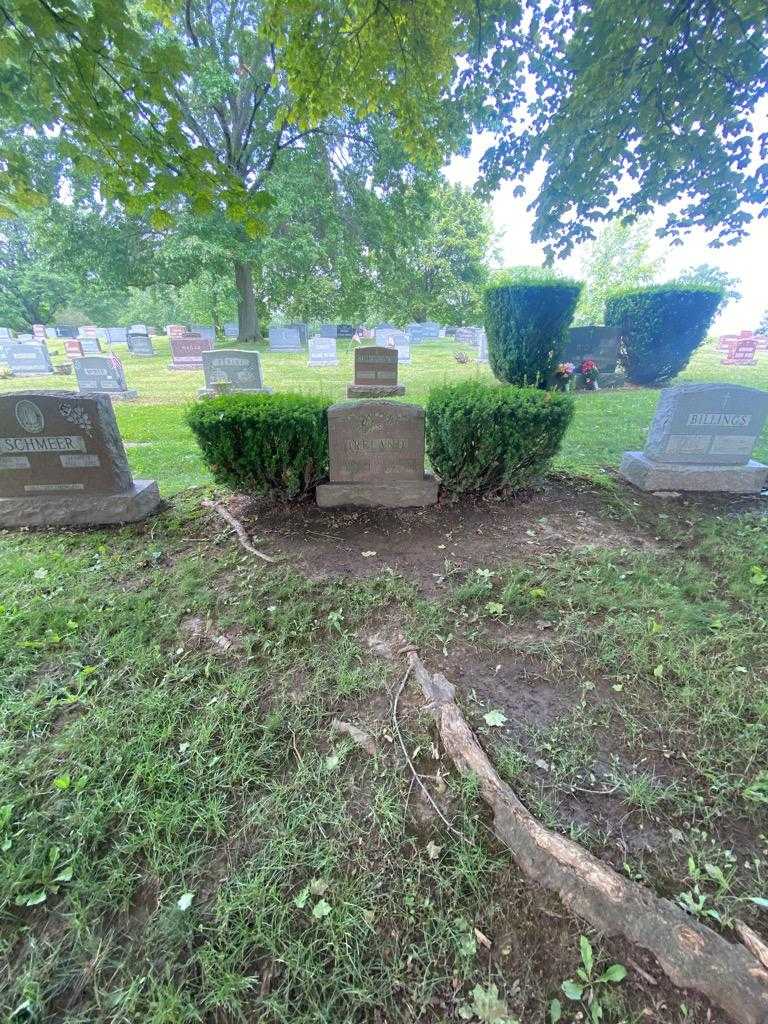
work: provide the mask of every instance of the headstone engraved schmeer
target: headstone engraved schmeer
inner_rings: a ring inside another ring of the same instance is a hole
[[[400,396],[405,395],[405,386],[398,384],[398,361],[396,349],[381,346],[363,346],[354,350],[354,383],[347,386],[347,398],[370,398]]]
[[[152,341],[146,330],[139,332],[132,327],[128,330],[127,337],[128,348],[132,355],[137,356],[152,356],[156,355]]]
[[[27,391],[0,395],[0,527],[95,525],[128,522],[144,518],[157,508],[160,498],[155,481],[132,479],[110,399],[107,395],[83,397],[64,391]]]
[[[328,409],[330,465],[330,482],[317,487],[317,503],[323,508],[343,505],[378,506],[397,508],[430,505],[437,501],[438,479],[424,471],[425,434],[425,412],[421,406],[384,400],[338,403]]]
[[[338,364],[336,341],[335,337],[327,337],[316,335],[309,338],[308,345],[308,350],[309,358],[308,363],[309,367],[337,366]]]
[[[205,387],[199,391],[199,397],[209,397],[225,390],[231,393],[246,392],[272,393],[272,389],[263,385],[259,352],[221,349],[203,351],[202,360],[205,377]],[[225,389],[217,388],[217,385],[230,385]]]
[[[301,351],[302,346],[301,339],[301,333],[298,327],[294,326],[270,326],[268,333],[269,347],[271,351],[280,352],[284,352]]]
[[[84,356],[83,339],[64,339],[64,353],[71,359],[78,359]]]
[[[54,370],[46,345],[35,342],[27,342],[25,343],[13,343],[7,350],[7,360],[9,368],[14,376],[40,375],[54,374]]]
[[[127,388],[124,369],[119,359],[115,356],[86,356],[74,361],[75,375],[77,380],[79,392],[83,394],[100,393],[107,393],[117,399],[131,400],[137,398],[137,391]]]
[[[203,338],[195,333],[188,332],[181,336],[170,339],[170,347],[172,359],[169,369],[178,370],[199,370],[203,368],[203,353],[212,350],[213,346],[212,340]]]
[[[612,374],[616,372],[621,334],[618,328],[598,326],[574,327],[568,330],[566,345],[561,357],[562,361],[573,362],[578,368],[583,361],[589,359],[595,362],[600,372]]]
[[[720,491],[738,493],[760,493],[768,480],[768,467],[750,458],[768,416],[768,393],[739,385],[713,384],[689,384],[662,390],[644,452],[625,452],[619,472],[630,482],[646,491]]]

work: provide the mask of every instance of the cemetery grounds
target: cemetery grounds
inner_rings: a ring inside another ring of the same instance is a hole
[[[726,1021],[725,1016],[671,985],[643,952],[589,931],[552,895],[525,881],[495,837],[475,782],[454,772],[413,683],[405,685],[395,720],[391,711],[410,647],[456,685],[459,703],[500,773],[539,819],[728,936],[737,917],[768,936],[768,546],[762,501],[747,498],[661,499],[633,491],[614,475],[622,450],[642,447],[658,393],[640,389],[577,395],[575,420],[549,478],[529,495],[407,512],[283,509],[236,497],[229,504],[274,565],[245,553],[224,523],[200,504],[213,490],[180,414],[202,383],[202,373],[170,373],[162,343],[154,360],[120,354],[140,402],[115,406],[135,477],[155,476],[168,503],[161,515],[125,529],[0,534],[0,902],[0,1013],[14,1021],[279,1022],[546,1021],[557,998],[565,1021],[581,1020],[597,1000],[607,1021]],[[265,384],[340,397],[352,374],[350,352],[342,342],[339,368],[309,370],[305,355],[263,355]],[[455,362],[456,344],[413,346],[411,365],[399,368],[408,401],[424,402],[429,385],[491,371]],[[707,346],[683,377],[768,387],[766,356],[755,368],[719,367],[720,353]],[[624,981],[592,985],[570,1000],[585,934],[599,971],[616,962],[628,970]],[[365,731],[371,751],[331,723],[336,720]],[[439,813],[414,777],[399,746],[401,738]],[[3,391],[39,386],[28,380],[0,382]],[[69,378],[46,378],[42,387],[75,387]],[[768,456],[765,437],[754,457]]]

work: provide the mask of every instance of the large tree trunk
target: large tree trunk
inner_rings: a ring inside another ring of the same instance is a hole
[[[238,293],[238,337],[240,342],[251,342],[260,340],[260,335],[253,281],[252,268],[247,264],[235,261],[234,266],[236,288]]]

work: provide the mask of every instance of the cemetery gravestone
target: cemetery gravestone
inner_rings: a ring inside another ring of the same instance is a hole
[[[577,369],[587,359],[593,360],[601,373],[616,374],[621,334],[618,328],[596,326],[570,328],[561,360],[574,363]]]
[[[398,363],[410,363],[411,359],[410,343],[405,332],[394,330],[386,334],[384,344],[390,348],[396,348],[398,355]]]
[[[184,325],[174,324],[166,325],[166,334],[169,338],[180,337],[187,332],[187,327]]]
[[[375,326],[374,331],[374,338],[377,345],[382,345],[386,344],[386,336],[392,332],[399,330],[395,325],[388,323],[382,323]]]
[[[311,367],[334,366],[338,365],[336,342],[335,337],[317,335],[310,338],[308,343],[309,357],[308,365]]]
[[[467,326],[463,327],[455,328],[454,337],[455,341],[459,343],[475,345],[478,344],[478,334],[480,329],[472,326]]]
[[[746,336],[740,335],[729,338],[727,351],[721,361],[721,365],[753,366],[757,364],[756,354],[757,350],[757,340],[754,335],[750,334]]]
[[[75,360],[75,374],[80,394],[101,393],[107,393],[117,399],[131,400],[137,398],[137,392],[127,388],[124,370],[121,361],[115,356],[92,356],[86,355],[79,359]]]
[[[7,357],[8,350],[14,343],[12,339],[0,338],[0,360],[7,363],[8,355]]]
[[[479,363],[488,363],[489,360],[488,355],[488,351],[487,336],[485,331],[481,329],[479,337],[477,361]]]
[[[199,397],[209,397],[221,393],[237,393],[242,392],[271,393],[272,389],[263,385],[259,352],[221,349],[210,349],[202,353],[202,360],[205,377],[205,387],[199,391]],[[216,387],[221,384],[230,386],[227,388]]]
[[[147,332],[135,332],[132,327],[128,332],[127,337],[128,350],[135,356],[154,356],[156,353],[151,339]]]
[[[204,339],[209,341],[213,344],[215,341],[215,328],[212,326],[192,324],[190,328],[190,333],[198,335]]]
[[[298,322],[294,323],[285,324],[286,327],[294,329],[298,331],[300,342],[303,345],[308,342],[309,332],[309,324],[302,322]]]
[[[59,336],[56,327],[52,326],[46,326],[45,329],[45,335],[46,339],[57,340]]]
[[[83,336],[78,339],[81,346],[83,355],[93,356],[100,355],[102,352],[101,344],[98,338],[94,336]]]
[[[750,458],[768,416],[768,393],[739,385],[713,384],[689,384],[662,390],[644,451],[625,452],[620,467],[621,476],[645,491],[721,491],[737,493],[760,493],[768,479],[768,467]]]
[[[189,332],[178,337],[169,339],[172,359],[169,369],[176,370],[199,370],[203,368],[203,353],[212,350],[214,344],[210,339],[206,339],[195,333]]]
[[[398,508],[431,505],[437,501],[438,479],[424,472],[425,433],[425,412],[421,406],[385,400],[335,404],[328,409],[330,466],[330,482],[317,487],[317,502],[322,508],[349,505]]]
[[[57,338],[78,338],[78,328],[70,325],[57,325],[55,328]]]
[[[236,339],[239,337],[239,327],[237,322],[229,322],[224,324],[223,330],[225,338]]]
[[[5,340],[11,340],[13,336],[11,330],[7,327],[0,327],[0,339]]]
[[[295,326],[273,326],[269,328],[268,335],[269,345],[270,351],[279,352],[290,352],[301,351],[302,346],[300,330]]]
[[[353,325],[347,324],[325,324],[320,327],[319,332],[319,337],[336,339],[341,338],[352,338],[354,334],[354,329]]]
[[[64,350],[66,355],[71,359],[78,359],[84,355],[83,342],[81,339],[65,339],[64,344]]]
[[[405,394],[405,386],[398,384],[398,359],[396,350],[382,346],[364,346],[356,349],[354,353],[354,383],[347,386],[347,398],[371,398],[401,396]]]
[[[32,324],[32,332],[35,339],[44,343],[46,339],[46,329],[44,325],[40,324]]]
[[[53,374],[54,371],[46,345],[33,342],[15,343],[7,349],[7,359],[10,370],[14,376],[43,375]]]
[[[160,497],[155,481],[132,479],[110,399],[107,395],[81,397],[65,391],[28,391],[0,396],[0,527],[97,525],[135,521],[144,518],[158,507]]]
[[[123,327],[108,327],[106,330],[106,336],[109,344],[126,343],[128,339],[127,328]]]

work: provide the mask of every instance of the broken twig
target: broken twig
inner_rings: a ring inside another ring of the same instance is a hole
[[[213,510],[226,522],[230,525],[236,534],[242,547],[251,554],[269,563],[274,563],[278,560],[271,557],[256,549],[252,543],[243,525],[223,506],[216,502],[205,499],[201,502],[202,506]]]
[[[356,726],[350,723],[336,719],[333,719],[331,723],[331,731],[335,733],[347,735],[357,744],[363,748],[372,757],[377,754],[377,746],[373,739],[368,733]]]

